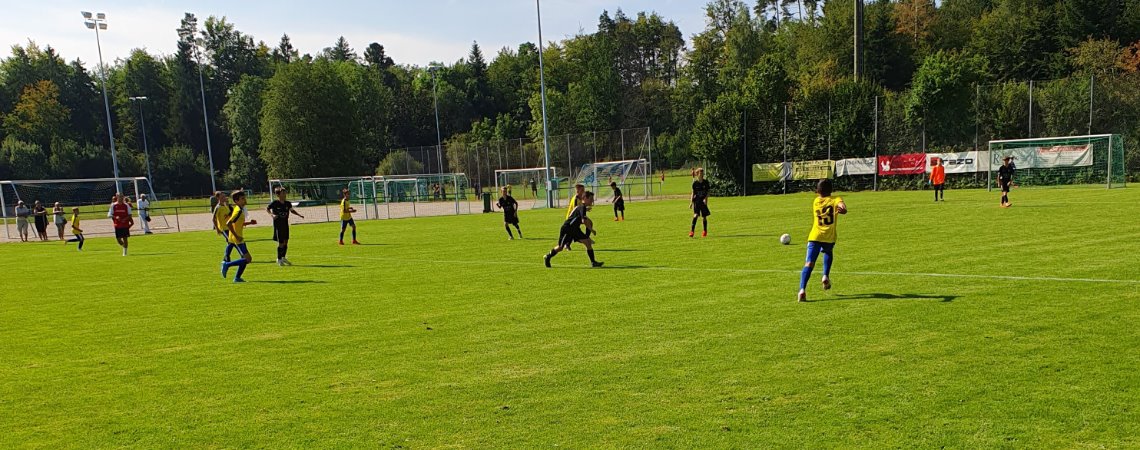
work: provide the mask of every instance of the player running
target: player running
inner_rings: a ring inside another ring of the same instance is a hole
[[[228,202],[226,194],[221,191],[215,191],[214,196],[216,204],[213,211],[214,221],[213,226],[215,231],[224,241],[226,245],[222,262],[230,262],[232,252],[235,247],[229,240],[229,231],[227,222],[232,214],[232,209]]]
[[[244,226],[257,224],[256,220],[245,221],[247,216],[245,206],[247,202],[246,195],[243,191],[235,191],[231,196],[234,202],[230,218],[226,222],[226,226],[229,231],[229,241],[238,250],[240,258],[234,261],[221,263],[221,274],[224,279],[227,275],[228,269],[235,266],[239,267],[234,279],[235,284],[245,282],[242,276],[248,264],[252,262],[252,257],[243,238]]]
[[[340,216],[341,224],[341,228],[339,241],[339,245],[344,245],[344,234],[348,226],[352,226],[352,239],[351,243],[354,245],[361,245],[357,240],[357,228],[352,215],[356,210],[351,207],[350,198],[350,192],[347,188],[342,190],[342,199],[340,205],[341,212]]]
[[[122,256],[127,256],[128,252],[128,242],[130,235],[130,229],[134,224],[134,220],[131,214],[130,207],[125,203],[125,199],[122,194],[116,193],[115,196],[116,201],[111,208],[111,213],[116,240],[122,248]]]
[[[566,214],[565,218],[568,219],[575,209],[580,203],[585,193],[585,185],[579,183],[574,186],[575,190],[574,194],[569,200],[568,208]],[[509,185],[508,187],[508,194],[509,192]]]
[[[302,218],[305,217],[294,209],[292,203],[286,200],[286,190],[282,187],[278,187],[274,189],[277,199],[272,202],[266,207],[273,220],[274,238],[278,243],[277,254],[277,264],[280,266],[293,265],[286,257],[288,249],[289,234],[289,215],[292,214]]]
[[[691,200],[689,207],[694,213],[689,237],[694,237],[695,228],[698,218],[701,218],[703,222],[703,228],[702,237],[707,237],[707,230],[708,226],[707,217],[711,215],[708,206],[708,198],[711,187],[709,181],[704,177],[704,168],[698,168],[694,170],[697,178],[693,183],[692,188]]]
[[[604,263],[596,260],[593,248],[593,241],[589,235],[597,233],[593,229],[593,223],[587,216],[588,209],[593,203],[595,194],[586,190],[581,201],[561,227],[558,243],[544,258],[545,267],[551,267],[551,259],[561,251],[568,248],[571,243],[576,241],[583,244],[586,248],[592,267],[601,267]],[[581,228],[584,224],[586,228],[584,234]]]
[[[614,213],[614,221],[624,221],[624,215],[625,207],[623,194],[616,182],[611,182],[610,186],[613,190],[613,197],[612,201]],[[619,217],[619,212],[620,214],[620,220]]]
[[[942,158],[936,158],[932,168],[929,180],[934,190],[934,201],[936,202],[940,200],[944,201],[945,166],[944,168]]]
[[[520,240],[524,237],[519,226],[518,207],[518,203],[507,191],[506,187],[501,187],[501,196],[497,202],[497,206],[504,212],[504,226],[508,234],[510,240],[515,239],[509,227],[513,225],[518,232]]]
[[[818,257],[823,252],[823,271],[822,286],[824,290],[828,290],[832,287],[829,275],[833,259],[833,250],[837,236],[837,215],[847,213],[847,208],[841,197],[832,197],[833,185],[831,179],[824,179],[818,183],[817,191],[818,196],[813,203],[813,226],[808,238],[806,260],[801,273],[800,288],[797,299],[801,302],[807,302],[806,286]]]
[[[1008,196],[1013,180],[1015,170],[1010,156],[1005,156],[1003,159],[1003,164],[998,171],[998,180],[1001,190],[1001,206],[1005,208],[1012,206],[1012,205],[1009,201]]]
[[[65,241],[65,246],[67,242],[78,242],[78,251],[82,251],[85,240],[83,234],[83,230],[79,228],[80,226],[79,207],[72,207],[72,216],[71,218],[72,232],[75,238]]]

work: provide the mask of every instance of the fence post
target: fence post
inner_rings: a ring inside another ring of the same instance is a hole
[[[1112,176],[1112,155],[1113,152],[1112,137],[1111,133],[1108,138],[1108,153],[1107,164],[1108,162],[1107,171],[1107,184],[1106,188],[1111,190]]]
[[[1031,78],[1029,81],[1029,88],[1028,95],[1029,93],[1028,106],[1028,138],[1033,138],[1033,102],[1034,86],[1034,82]]]
[[[1093,125],[1094,98],[1095,73],[1090,76],[1090,81],[1089,85],[1090,91],[1089,104],[1089,112],[1088,135],[1092,135]]]

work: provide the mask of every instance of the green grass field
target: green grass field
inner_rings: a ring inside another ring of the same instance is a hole
[[[562,212],[528,210],[521,215],[525,240],[507,241],[498,214],[360,222],[361,246],[337,247],[337,224],[294,226],[290,258],[297,266],[277,268],[267,227],[248,231],[255,259],[240,286],[219,278],[222,242],[210,232],[135,237],[125,259],[110,238],[89,239],[84,253],[58,243],[0,244],[0,266],[5,274],[0,309],[0,448],[113,447],[160,448],[442,447],[703,448],[1123,448],[1140,446],[1140,294],[1135,189],[1024,189],[1013,192],[1014,208],[1000,209],[995,192],[949,191],[946,203],[932,204],[928,191],[844,194],[851,212],[840,220],[832,292],[820,291],[818,269],[809,288],[812,303],[794,302],[810,217],[810,195],[712,199],[711,236],[689,239],[687,200],[629,203],[627,222],[613,223],[607,207],[597,208],[600,269],[589,269],[583,247],[555,257],[553,270],[542,267],[541,257],[554,242]],[[791,233],[794,245],[778,245],[777,235]]]

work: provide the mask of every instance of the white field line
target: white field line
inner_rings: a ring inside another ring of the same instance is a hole
[[[1122,284],[1140,284],[1140,280],[1105,279],[1089,278],[1043,277],[1003,275],[958,274],[912,272],[850,271],[832,271],[837,274],[860,276],[885,276],[978,279],[1016,281],[1031,281],[1073,283]],[[315,256],[321,259],[351,259],[430,264],[481,265],[500,265],[524,267],[540,267],[541,262],[537,256],[535,264],[507,261],[437,260],[344,256]],[[646,270],[688,272],[737,273],[750,274],[799,274],[801,270],[770,269],[689,268],[670,267],[637,267],[633,270]]]

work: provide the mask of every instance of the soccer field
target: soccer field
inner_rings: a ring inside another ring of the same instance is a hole
[[[125,259],[111,238],[89,239],[83,253],[58,243],[0,244],[0,265],[5,276],[0,299],[0,447],[275,448],[324,447],[818,448],[875,447],[922,448],[1140,447],[1140,278],[1136,272],[1139,189],[1015,189],[1010,209],[999,208],[997,192],[949,190],[946,203],[933,203],[929,192],[842,193],[851,211],[840,219],[832,291],[820,291],[818,267],[809,287],[809,304],[794,301],[811,217],[809,194],[711,199],[710,237],[689,239],[687,199],[628,203],[627,222],[614,223],[608,204],[594,209],[601,269],[590,269],[583,247],[558,255],[548,270],[540,258],[554,244],[563,211],[522,211],[523,240],[507,241],[499,214],[359,222],[361,246],[337,247],[337,223],[294,226],[289,257],[297,266],[278,268],[268,227],[247,231],[254,260],[240,286],[219,277],[222,241],[210,232],[135,237]],[[778,244],[781,233],[791,233],[793,245]],[[268,223],[263,210],[251,216]]]

